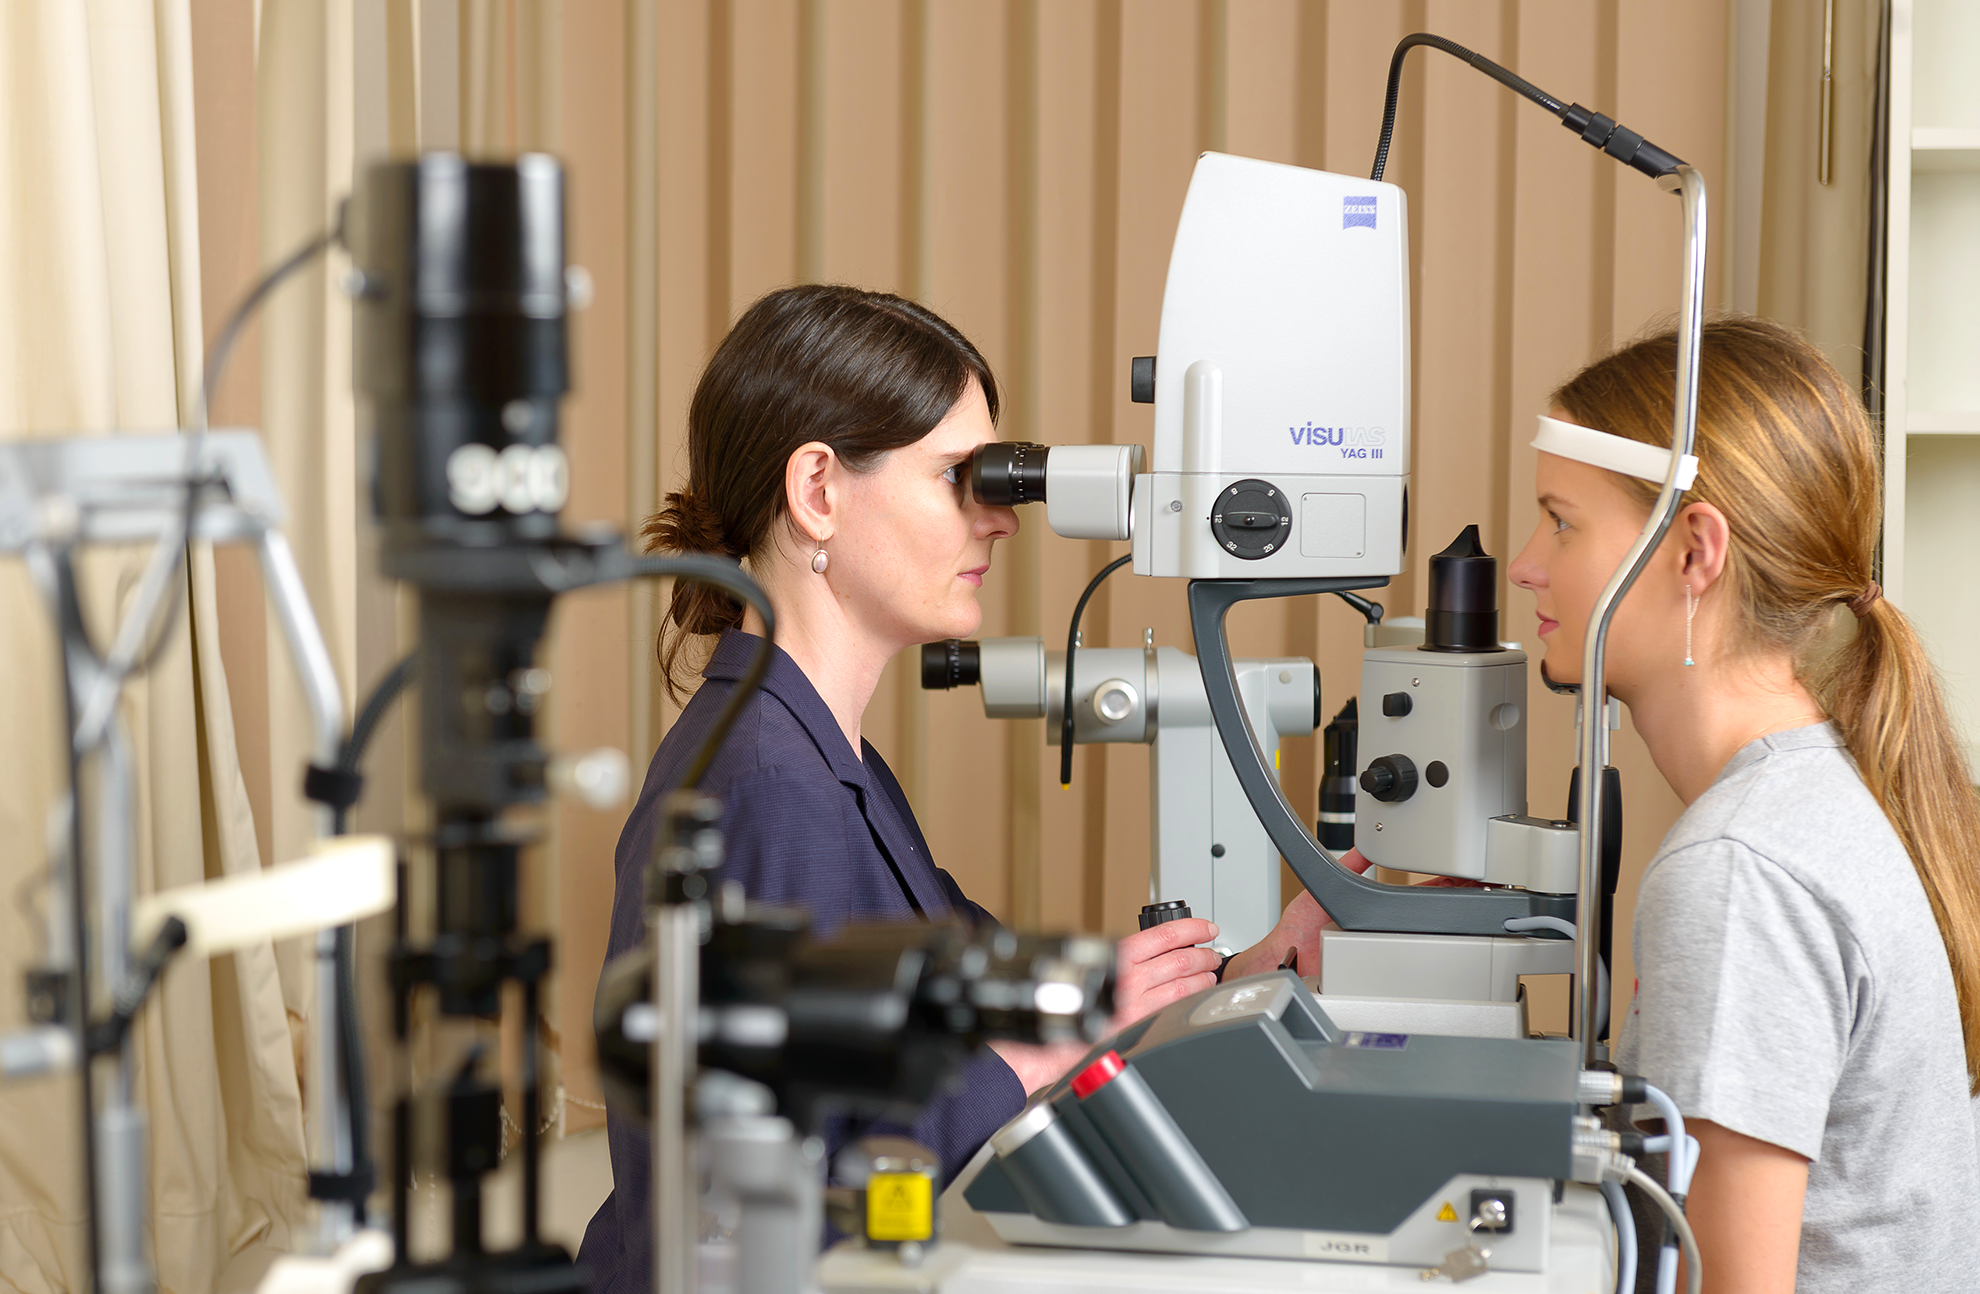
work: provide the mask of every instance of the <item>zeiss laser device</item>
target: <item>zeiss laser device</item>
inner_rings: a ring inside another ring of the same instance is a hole
[[[1368,1290],[1495,1275],[1503,1289],[1615,1288],[1634,1260],[1619,1182],[1637,1183],[1672,1221],[1695,1293],[1702,1265],[1676,1199],[1631,1162],[1643,1139],[1604,1131],[1590,1112],[1646,1092],[1641,1082],[1601,1070],[1603,866],[1617,807],[1607,766],[1603,657],[1610,616],[1678,508],[1695,435],[1705,236],[1705,187],[1694,169],[1603,115],[1553,98],[1509,71],[1437,36],[1411,35],[1396,49],[1373,176],[1365,180],[1211,153],[1200,157],[1177,227],[1155,356],[1133,361],[1133,398],[1155,403],[1153,453],[1122,494],[1090,479],[1103,455],[1024,445],[986,449],[971,482],[986,502],[1046,502],[1049,522],[1081,537],[1127,540],[1136,574],[1184,577],[1205,699],[1235,777],[1271,843],[1342,930],[1326,939],[1324,993],[1283,971],[1221,985],[1172,1005],[1100,1044],[996,1135],[947,1198],[960,1238],[936,1269],[900,1276],[870,1254],[837,1249],[820,1269],[827,1290],[1117,1285]],[[1680,197],[1685,238],[1673,444],[1653,514],[1598,599],[1585,645],[1576,784],[1563,819],[1527,815],[1525,654],[1497,638],[1497,563],[1468,526],[1432,558],[1421,640],[1370,628],[1357,701],[1354,782],[1354,843],[1373,861],[1478,883],[1419,888],[1374,881],[1345,869],[1287,802],[1270,765],[1276,735],[1246,705],[1223,628],[1229,608],[1251,599],[1378,588],[1403,569],[1409,479],[1407,217],[1403,193],[1381,181],[1406,52],[1421,45],[1452,54],[1548,110],[1583,138]],[[1519,973],[1573,970],[1577,1000],[1573,1039],[1529,1038],[1516,996]],[[1148,1265],[1157,1253],[1328,1260],[1285,1281],[1253,1267]],[[1672,1125],[1674,1191],[1689,1181],[1682,1124]],[[1099,700],[1068,661],[1065,694]],[[1675,1248],[1665,1249],[1662,1289],[1676,1278]]]

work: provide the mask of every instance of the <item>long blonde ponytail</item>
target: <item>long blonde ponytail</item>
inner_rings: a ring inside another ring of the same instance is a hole
[[[1798,674],[1838,728],[1866,784],[1902,841],[1923,884],[1945,945],[1958,995],[1970,1083],[1980,1095],[1980,805],[1935,672],[1909,619],[1880,595],[1873,580],[1883,494],[1879,444],[1857,395],[1813,345],[1776,323],[1733,315],[1707,323],[1699,371],[1698,480],[1688,498],[1713,503],[1726,515],[1732,533],[1727,569],[1746,639],[1757,648],[1790,653]],[[1644,338],[1593,364],[1554,393],[1553,403],[1574,421],[1661,447],[1669,446],[1676,335],[1668,330]],[[1630,479],[1624,483],[1649,505],[1656,488]]]

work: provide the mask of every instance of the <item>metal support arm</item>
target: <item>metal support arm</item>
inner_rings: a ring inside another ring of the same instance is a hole
[[[1372,881],[1348,871],[1314,839],[1286,799],[1261,750],[1238,695],[1225,626],[1228,609],[1244,600],[1337,592],[1386,586],[1386,578],[1269,580],[1196,580],[1189,585],[1189,603],[1195,647],[1212,715],[1240,784],[1274,844],[1313,897],[1344,930],[1504,936],[1506,920],[1536,916],[1574,917],[1575,896],[1543,894],[1515,889],[1398,886]]]

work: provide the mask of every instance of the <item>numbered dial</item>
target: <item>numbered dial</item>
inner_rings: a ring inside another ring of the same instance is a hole
[[[569,494],[569,465],[561,448],[553,444],[538,446],[512,444],[498,452],[486,444],[471,442],[457,447],[449,456],[446,468],[450,502],[461,512],[474,516],[482,516],[500,509],[516,516],[533,512],[556,513],[564,506]]]
[[[1292,518],[1288,501],[1284,493],[1270,483],[1255,479],[1245,479],[1232,484],[1221,493],[1210,517],[1213,533],[1220,547],[1232,555],[1244,560],[1258,560],[1270,556],[1284,546],[1290,535]]]

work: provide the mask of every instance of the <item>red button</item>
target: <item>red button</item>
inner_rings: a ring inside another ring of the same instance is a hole
[[[1071,1087],[1077,1097],[1083,1100],[1125,1071],[1125,1064],[1115,1051],[1110,1050],[1072,1078]]]

